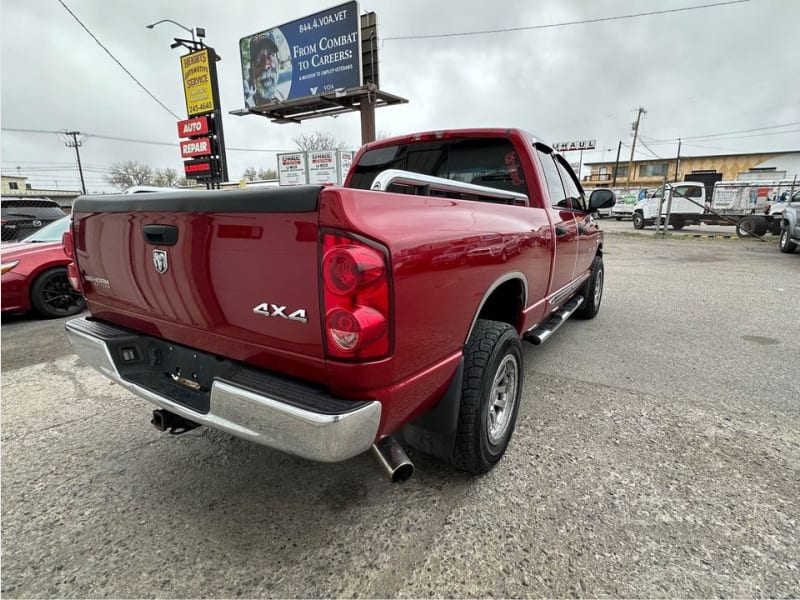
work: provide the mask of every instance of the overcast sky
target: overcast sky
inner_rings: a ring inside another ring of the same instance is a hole
[[[613,158],[619,140],[628,145],[637,105],[646,108],[640,131],[642,138],[658,157],[675,156],[677,138],[684,138],[682,155],[800,149],[800,125],[759,129],[800,122],[800,64],[797,43],[800,3],[795,0],[759,0],[675,13],[533,30],[408,40],[390,38],[536,26],[709,4],[715,0],[499,0],[395,1],[361,0],[360,10],[377,12],[380,47],[381,90],[410,99],[408,104],[377,110],[377,130],[393,134],[454,127],[505,126],[525,128],[548,142],[596,138],[598,151],[584,153],[583,162]],[[102,174],[116,161],[133,160],[183,173],[174,117],[139,88],[56,0],[3,0],[0,6],[2,34],[1,77],[2,173],[27,175],[35,186],[78,189],[74,152],[52,134],[12,132],[8,129],[77,130],[89,134],[80,150],[89,192],[107,190]],[[357,148],[361,142],[358,113],[307,121],[300,125],[277,125],[262,117],[228,115],[243,106],[238,39],[339,4],[336,0],[253,1],[169,0],[63,0],[72,11],[140,82],[174,113],[185,116],[178,51],[169,49],[173,37],[186,34],[168,22],[148,31],[145,24],[170,18],[190,27],[206,27],[206,42],[223,57],[218,66],[227,147],[265,150],[228,152],[230,178],[238,179],[246,167],[276,168],[275,150],[293,151],[292,137],[319,130],[330,133]],[[90,134],[155,141],[165,145],[105,141]]]

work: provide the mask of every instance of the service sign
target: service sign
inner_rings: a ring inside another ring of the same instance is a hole
[[[336,90],[360,86],[362,82],[361,67],[360,22],[358,2],[349,2],[241,39],[240,48],[245,106],[251,108],[303,97],[315,96]]]
[[[208,137],[201,137],[180,142],[181,156],[184,158],[199,156],[207,156],[212,154],[212,148],[211,139]]]
[[[177,125],[179,138],[187,138],[200,135],[206,135],[209,131],[208,117],[203,116],[186,120],[178,121]]]
[[[307,153],[308,159],[308,183],[313,184],[319,184],[338,183],[338,176],[337,153],[335,150],[325,150],[323,151],[311,151]]]
[[[184,161],[184,169],[186,178],[193,179],[201,179],[210,178],[213,173],[212,163],[210,159],[206,160],[199,160],[195,159],[195,160]]]
[[[190,117],[201,114],[212,112],[216,109],[213,93],[211,56],[208,48],[206,48],[189,54],[181,56],[181,65],[187,113]]]
[[[560,152],[568,151],[591,150],[596,148],[596,140],[577,140],[579,141],[561,142],[557,142],[553,144],[553,149]]]
[[[278,163],[279,185],[283,186],[302,185],[308,183],[305,153],[300,152],[296,153],[277,154]]]

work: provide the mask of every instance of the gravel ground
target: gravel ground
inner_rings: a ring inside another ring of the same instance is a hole
[[[525,348],[526,378],[520,421],[507,455],[493,472],[477,478],[462,475],[420,454],[412,454],[418,472],[404,486],[389,485],[369,454],[336,465],[313,464],[202,428],[178,437],[161,435],[148,424],[150,406],[107,381],[71,355],[63,337],[63,323],[4,318],[2,330],[2,592],[4,597],[521,597],[797,597],[800,593],[800,388],[797,377],[800,282],[800,256],[779,254],[776,246],[742,241],[666,240],[610,235],[606,245],[606,293],[599,317],[589,322],[568,322],[545,346]]]

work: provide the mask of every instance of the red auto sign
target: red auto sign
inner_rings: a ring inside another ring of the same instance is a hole
[[[204,116],[177,122],[179,138],[185,138],[207,134],[209,131],[209,126],[207,117]]]
[[[184,158],[200,156],[207,156],[212,154],[210,137],[203,137],[182,141],[180,142],[181,156]]]

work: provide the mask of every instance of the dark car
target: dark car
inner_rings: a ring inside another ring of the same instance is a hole
[[[43,227],[65,216],[64,212],[55,201],[42,198],[3,198],[0,202],[2,213],[2,241],[20,240],[34,233]]]
[[[33,235],[17,242],[0,245],[2,313],[23,313],[34,309],[41,317],[54,318],[73,315],[86,308],[82,295],[70,286],[67,276],[67,266],[71,261],[64,252],[61,241],[64,233],[70,227],[70,217],[66,216],[42,228]]]

